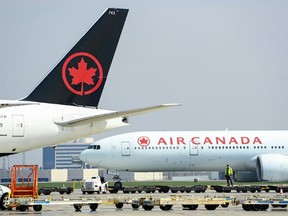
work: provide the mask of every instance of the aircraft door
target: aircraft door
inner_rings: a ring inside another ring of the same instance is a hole
[[[193,143],[189,142],[190,156],[197,156],[199,153],[199,145],[191,144]]]
[[[22,115],[12,115],[12,136],[15,137],[23,137],[24,135],[24,116]]]
[[[128,141],[122,141],[121,144],[121,148],[122,156],[130,156],[130,142]]]

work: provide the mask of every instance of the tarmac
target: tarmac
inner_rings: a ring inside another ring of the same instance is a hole
[[[23,215],[27,216],[34,215],[57,216],[55,215],[72,216],[76,215],[79,216],[91,215],[110,216],[148,216],[153,215],[157,216],[178,215],[184,216],[189,215],[194,215],[199,216],[203,215],[207,216],[212,215],[230,216],[257,215],[273,215],[288,215],[287,208],[273,208],[270,206],[268,210],[262,211],[245,211],[242,209],[242,205],[229,205],[226,209],[220,206],[215,210],[206,210],[205,206],[200,204],[197,210],[184,210],[182,205],[174,205],[171,210],[165,211],[161,210],[159,206],[155,206],[151,211],[145,211],[140,205],[139,209],[133,209],[130,204],[124,204],[123,209],[117,209],[114,204],[100,204],[96,211],[91,211],[89,206],[83,206],[80,211],[76,211],[73,206],[65,204],[66,205],[43,205],[42,211],[36,212],[31,208],[24,212],[18,211],[14,208],[11,210],[0,211],[0,215]],[[174,196],[175,194],[170,193],[166,194],[156,192],[152,194],[141,193],[129,194],[123,194],[121,191],[117,194],[103,194],[83,195],[79,189],[76,189],[71,195],[60,195],[59,193],[55,192],[48,196],[41,195],[39,199],[51,198],[56,199],[63,198],[70,199],[82,197],[93,198],[110,199],[127,197],[128,198],[136,197],[134,198],[147,197],[165,197]],[[229,196],[236,196],[244,198],[250,195],[263,197],[276,196],[277,192],[273,192],[265,193],[267,192],[253,193],[238,193],[234,192],[228,193],[218,193],[214,191],[207,191],[204,193],[177,193],[176,195],[196,197],[203,197],[207,196],[212,197],[220,196],[224,195]]]

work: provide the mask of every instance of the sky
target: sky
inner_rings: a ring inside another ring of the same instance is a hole
[[[0,0],[0,61],[1,65],[0,99],[17,99],[27,96],[35,87],[108,7],[128,8],[129,12],[99,105],[102,109],[123,110],[167,103],[181,103],[182,106],[130,118],[130,126],[96,135],[96,139],[120,133],[145,130],[226,130],[279,130],[288,129],[287,113],[288,107],[288,30],[287,26],[288,14],[288,1],[242,0],[183,0],[179,1],[165,0],[138,1],[120,0],[51,0],[47,1],[29,0],[22,1],[10,0]]]

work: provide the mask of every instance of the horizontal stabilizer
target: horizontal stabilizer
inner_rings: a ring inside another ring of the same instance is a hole
[[[34,102],[19,101],[13,100],[0,100],[0,108],[9,107],[15,106],[30,105],[37,105],[40,103]]]
[[[55,121],[54,123],[61,126],[68,127],[79,126],[102,121],[118,118],[123,118],[131,116],[138,115],[153,111],[162,109],[176,106],[180,106],[180,104],[163,104],[161,105],[148,107],[124,111],[115,112],[107,113],[99,115],[91,116],[80,118],[75,119],[67,121]]]

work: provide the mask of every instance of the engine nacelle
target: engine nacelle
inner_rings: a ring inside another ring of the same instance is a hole
[[[278,182],[288,181],[288,156],[277,154],[264,154],[266,155],[261,155],[257,157],[256,164],[256,171],[259,181],[263,181]]]

